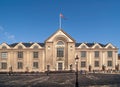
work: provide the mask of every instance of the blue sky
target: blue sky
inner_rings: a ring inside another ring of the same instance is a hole
[[[43,42],[52,34],[58,29],[59,29],[59,14],[61,13],[68,19],[66,20],[62,20],[62,29],[70,35],[77,41],[75,42],[97,42],[101,43],[106,44],[110,42],[111,43],[119,48],[120,48],[120,0],[0,0],[0,43],[5,42],[9,43],[20,42]]]

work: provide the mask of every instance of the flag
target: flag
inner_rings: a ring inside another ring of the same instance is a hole
[[[60,13],[60,17],[63,18],[64,18],[64,17],[62,13]]]
[[[66,16],[65,18],[64,16],[61,12],[60,14],[60,18],[64,18],[62,19],[67,20]]]

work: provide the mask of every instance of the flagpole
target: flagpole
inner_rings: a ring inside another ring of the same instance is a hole
[[[61,13],[59,16],[59,27],[61,30]]]

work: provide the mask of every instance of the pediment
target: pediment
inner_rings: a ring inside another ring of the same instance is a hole
[[[108,49],[116,48],[110,43],[108,44],[107,44],[105,48],[110,48]]]
[[[103,48],[97,43],[95,43],[92,48],[97,48],[95,49]]]
[[[34,43],[30,48],[36,48],[34,49],[41,48],[43,47],[38,44],[38,43]]]
[[[63,38],[67,40],[67,42],[75,42],[75,40],[69,35],[61,29],[59,29],[59,30],[49,37],[45,42],[55,42],[53,41],[57,38]]]
[[[6,49],[10,49],[9,45],[5,43],[3,43],[0,45],[0,49],[4,48],[5,46]]]
[[[90,48],[84,43],[81,44],[81,46],[80,44],[78,48],[82,48],[82,49],[86,48]]]
[[[18,48],[22,49],[25,49],[26,48],[21,42],[17,44],[14,48],[15,49],[20,49]]]

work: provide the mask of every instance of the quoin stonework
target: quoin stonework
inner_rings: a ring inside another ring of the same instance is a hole
[[[75,58],[77,54],[79,58],[78,65],[79,66],[78,69],[81,70],[85,70],[89,71],[96,70],[114,70],[117,68],[119,68],[120,60],[118,60],[118,48],[113,45],[110,43],[106,44],[98,43],[78,43],[69,35],[61,29],[59,29],[52,35],[47,39],[46,39],[44,43],[38,43],[34,42],[26,43],[19,42],[21,43],[11,43],[13,44],[2,43],[0,46],[0,72],[8,72],[11,70],[14,72],[44,72],[48,70],[53,71],[62,71],[75,70]]]

